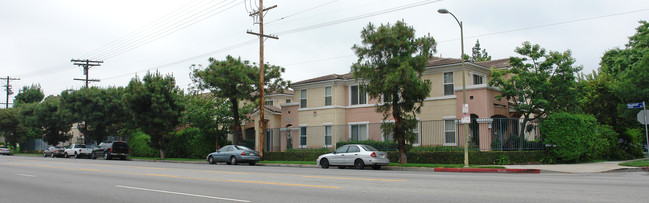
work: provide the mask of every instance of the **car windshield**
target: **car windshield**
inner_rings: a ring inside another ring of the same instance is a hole
[[[365,149],[365,151],[380,151],[375,148],[371,146],[367,145],[360,145],[361,147]]]
[[[237,149],[242,150],[251,150],[251,149],[244,146],[236,146]]]
[[[86,148],[86,146],[84,145],[74,145],[78,148]]]

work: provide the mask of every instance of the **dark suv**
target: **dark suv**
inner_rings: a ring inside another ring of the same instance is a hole
[[[103,142],[99,144],[96,148],[94,148],[92,153],[91,156],[92,159],[96,159],[98,157],[102,157],[102,155],[105,160],[109,160],[114,157],[118,157],[123,160],[127,158],[129,151],[129,147],[127,143],[122,141],[106,141],[108,142]]]

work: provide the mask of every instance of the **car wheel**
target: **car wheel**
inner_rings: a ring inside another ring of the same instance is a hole
[[[320,166],[324,169],[330,168],[328,167],[330,166],[329,163],[327,159],[322,159],[320,162]]]
[[[249,161],[249,165],[253,166],[257,163],[255,161],[251,161],[250,163]]]
[[[53,152],[51,155],[51,158],[54,158],[55,156]]]
[[[339,169],[345,169],[347,167],[345,166],[338,166]]]
[[[108,154],[110,153],[104,153],[104,159],[107,160],[111,159],[110,155]]]
[[[379,165],[376,165],[372,166],[372,169],[375,170],[380,170],[381,168],[381,166]]]
[[[69,158],[69,155],[66,153],[64,153],[64,158]]]
[[[233,165],[237,165],[237,161],[235,156],[232,156],[230,159],[230,164]]]
[[[208,159],[208,163],[211,164],[216,164],[216,162],[215,162],[213,157],[211,156],[209,156]]]
[[[76,159],[80,158],[79,157],[78,153],[75,152],[74,157]]]
[[[92,151],[90,158],[92,159],[96,159],[96,154],[93,152]]]
[[[356,159],[354,163],[354,167],[357,169],[363,169],[365,165],[363,161],[364,160],[358,159]]]
[[[42,156],[47,157],[47,154],[45,153],[42,154],[44,155]]]

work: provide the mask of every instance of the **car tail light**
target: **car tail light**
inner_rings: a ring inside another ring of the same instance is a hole
[[[376,153],[374,152],[372,152],[370,156],[376,158]]]
[[[244,152],[242,152],[241,155],[244,156],[247,154]]]
[[[110,152],[113,152],[113,148],[109,148]]]

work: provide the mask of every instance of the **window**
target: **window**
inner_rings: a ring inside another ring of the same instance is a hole
[[[329,106],[332,105],[332,87],[325,87],[325,93],[324,97],[325,101],[325,106]]]
[[[307,91],[306,89],[302,89],[300,92],[300,108],[306,108],[307,106]]]
[[[291,99],[286,99],[286,102],[284,103],[291,103]]]
[[[355,125],[350,125],[350,129],[351,131],[350,136],[351,134],[351,141],[363,141],[368,139],[367,128],[367,124],[353,124]]]
[[[324,131],[325,137],[325,147],[331,147],[332,145],[332,126],[324,126],[325,133]]]
[[[456,145],[456,138],[455,131],[456,127],[455,120],[444,120],[444,124],[445,140],[445,145]]]
[[[348,150],[346,151],[349,153],[351,153],[360,152],[360,148],[357,146],[350,146]]]
[[[484,84],[484,76],[475,74],[473,74],[473,84],[475,85]]]
[[[264,103],[265,106],[273,106],[273,100],[266,100]]]
[[[307,143],[307,127],[300,127],[300,147],[306,147]]]
[[[414,139],[412,144],[414,145],[418,145],[420,144],[419,140],[420,138],[419,131],[421,130],[419,130],[421,122],[417,121],[417,125],[413,130],[414,135],[415,133],[415,139]]]
[[[444,95],[454,95],[453,73],[451,72],[447,72],[449,73],[444,73],[443,79],[444,87]]]
[[[351,100],[350,104],[352,105],[367,104],[367,97],[366,92],[361,90],[358,85],[356,85],[350,87],[351,91]]]
[[[346,153],[349,147],[350,146],[345,145],[347,146],[343,146],[339,148],[334,152],[338,153]]]

